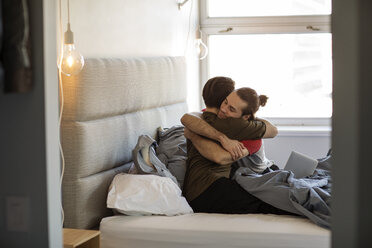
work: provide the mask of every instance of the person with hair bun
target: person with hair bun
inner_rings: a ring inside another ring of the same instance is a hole
[[[248,87],[244,87],[236,90],[229,95],[223,102],[220,108],[218,115],[219,118],[225,118],[229,117],[238,118],[242,117],[243,119],[252,120],[256,119],[255,115],[258,110],[260,106],[265,106],[267,102],[268,98],[266,95],[258,95],[254,89]]]
[[[247,105],[247,107],[243,109],[243,111],[242,115],[250,115],[249,121],[255,119],[255,114],[259,109],[260,106],[263,107],[266,105],[268,98],[266,95],[258,95],[256,91],[253,89],[246,87],[242,88],[241,88],[236,91],[238,96],[244,101],[246,101]]]

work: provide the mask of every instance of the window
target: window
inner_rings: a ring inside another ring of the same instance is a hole
[[[276,16],[311,15],[327,15],[331,14],[331,0],[213,0],[209,1],[208,8],[209,17],[230,17],[253,16]]]
[[[237,84],[237,88],[247,86],[256,89],[258,93],[269,96],[268,105],[260,109],[259,116],[271,118],[276,124],[303,125],[328,125],[332,112],[332,37],[330,31],[330,23],[331,1],[327,0],[221,0],[201,0],[201,29],[203,33],[203,37],[209,48],[209,57],[202,61],[202,82],[205,83],[208,78],[221,75],[233,78]]]

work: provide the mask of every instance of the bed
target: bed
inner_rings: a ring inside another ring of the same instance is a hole
[[[83,71],[77,76],[63,77],[64,108],[61,129],[61,138],[65,161],[65,167],[62,190],[65,217],[64,227],[69,228],[92,229],[99,228],[101,232],[101,248],[128,247],[272,247],[330,247],[330,231],[314,224],[307,219],[299,217],[257,214],[239,215],[206,214],[194,213],[171,216],[150,215],[138,216],[114,215],[112,210],[107,208],[106,201],[109,187],[115,175],[127,172],[132,165],[132,152],[136,145],[139,136],[145,134],[155,138],[159,127],[171,127],[180,124],[180,118],[187,110],[186,96],[187,70],[185,59],[181,57],[152,57],[148,58],[95,58],[87,59]]]

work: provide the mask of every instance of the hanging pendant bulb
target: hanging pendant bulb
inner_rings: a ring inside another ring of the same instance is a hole
[[[202,33],[200,29],[201,28],[199,28],[196,34],[196,46],[195,51],[196,49],[196,55],[198,59],[202,60],[207,57],[208,53],[208,48],[202,41],[201,36],[202,38]]]
[[[70,23],[68,23],[67,31],[65,32],[64,37],[64,45],[62,53],[61,70],[62,72],[68,76],[75,75],[79,73],[83,68],[84,64],[84,59],[82,55],[76,50],[73,37],[73,33],[70,28]]]

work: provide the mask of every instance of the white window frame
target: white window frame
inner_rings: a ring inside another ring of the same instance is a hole
[[[269,34],[284,33],[288,34],[323,33],[331,33],[331,15],[313,15],[295,16],[245,17],[209,17],[208,10],[208,4],[209,0],[200,0],[200,26],[202,33],[202,40],[208,47],[209,35],[219,35],[258,34]],[[324,126],[328,131],[331,124],[331,118],[281,118],[267,118],[276,125],[291,126]],[[200,77],[201,81],[201,90],[207,80],[208,80],[210,74],[209,67],[209,55],[203,60],[201,62],[200,69],[201,73]]]

